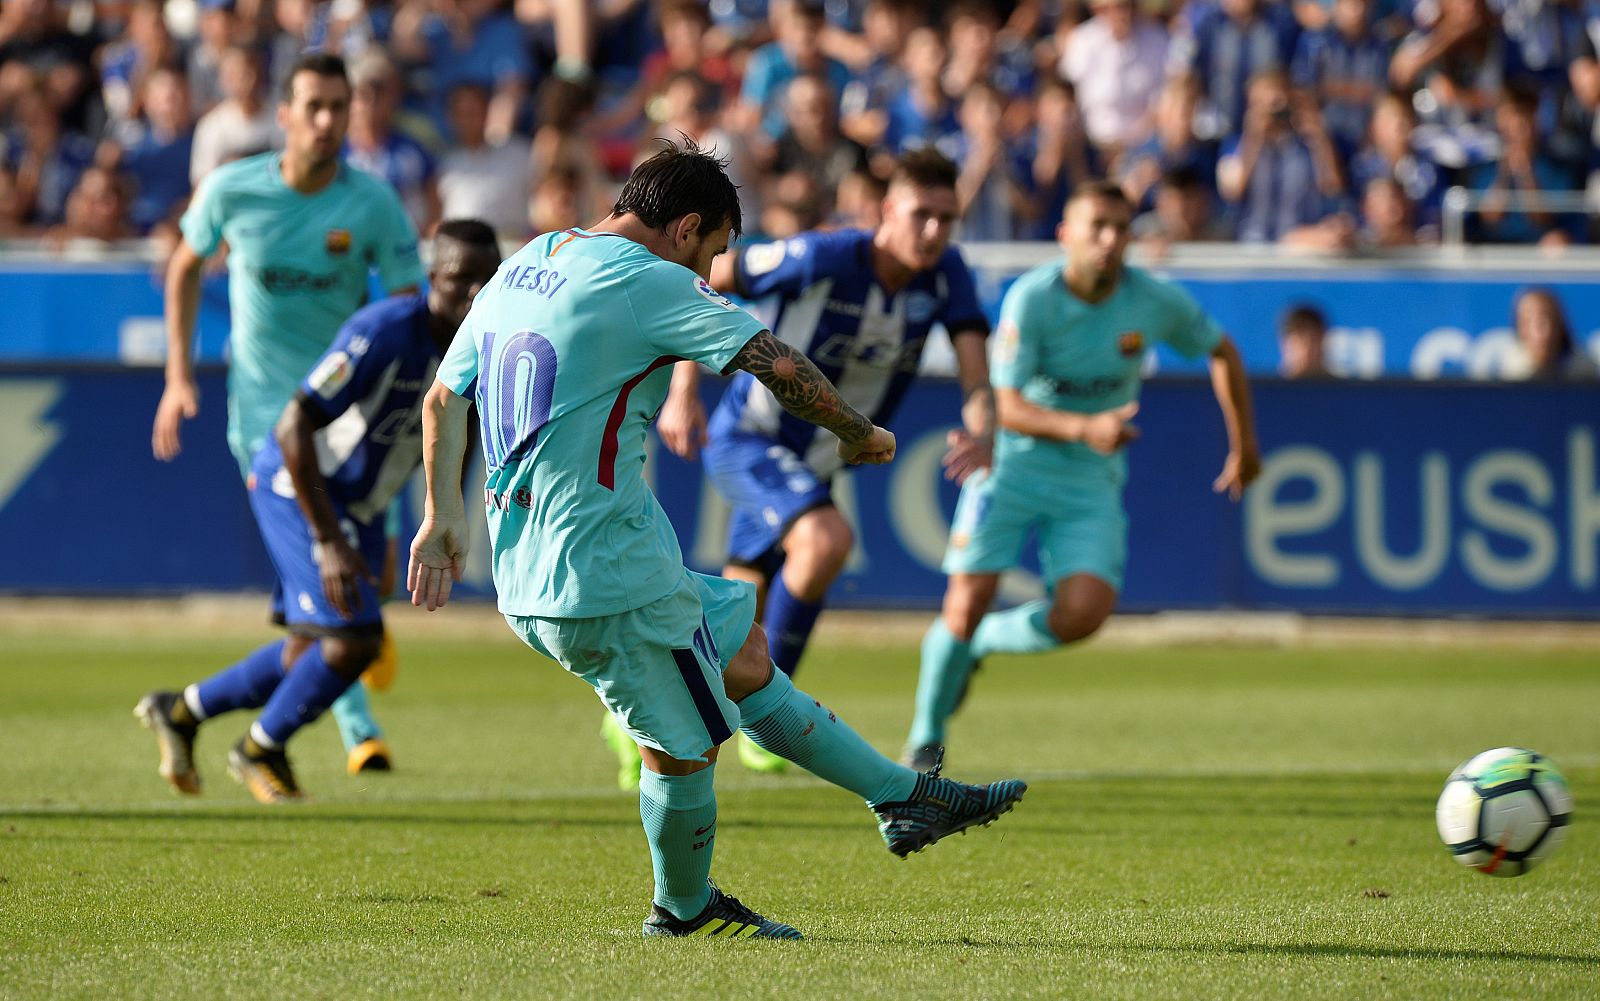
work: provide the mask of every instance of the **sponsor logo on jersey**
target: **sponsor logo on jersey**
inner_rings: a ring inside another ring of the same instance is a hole
[[[354,367],[350,357],[344,350],[330,352],[313,371],[308,379],[308,385],[319,396],[325,399],[331,399],[350,382]]]
[[[345,229],[332,229],[327,232],[325,238],[325,247],[329,253],[338,256],[345,254],[349,251],[352,245],[352,236],[350,231]]]
[[[758,276],[773,272],[784,260],[785,249],[782,241],[753,245],[744,253],[744,265],[746,273],[751,276]]]
[[[708,300],[728,310],[734,310],[738,308],[732,301],[718,292],[706,280],[696,277],[695,286],[697,292]]]
[[[1117,342],[1118,350],[1124,357],[1136,357],[1143,353],[1145,346],[1142,332],[1135,330],[1120,333]]]

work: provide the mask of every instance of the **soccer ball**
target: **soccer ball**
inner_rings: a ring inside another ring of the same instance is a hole
[[[1481,752],[1461,765],[1450,776],[1437,803],[1436,820],[1440,836],[1457,861],[1486,874],[1503,877],[1520,876],[1556,851],[1566,836],[1574,801],[1565,779],[1549,759],[1526,748],[1504,747]]]

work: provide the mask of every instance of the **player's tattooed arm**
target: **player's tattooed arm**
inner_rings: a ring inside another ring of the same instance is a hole
[[[831,381],[804,355],[766,331],[762,331],[749,341],[733,360],[727,371],[746,370],[772,392],[780,404],[789,412],[834,433],[842,440],[850,443],[861,442],[872,436],[874,429],[872,422],[844,401]]]

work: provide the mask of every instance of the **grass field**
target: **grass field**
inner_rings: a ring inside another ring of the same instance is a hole
[[[960,778],[1026,777],[1027,801],[997,824],[900,862],[886,853],[862,804],[808,777],[755,778],[731,760],[720,767],[716,878],[748,903],[805,931],[804,943],[640,941],[651,879],[634,797],[615,792],[589,692],[487,622],[480,634],[443,639],[410,629],[399,685],[374,703],[393,739],[399,771],[387,777],[346,778],[332,725],[319,723],[292,747],[314,805],[261,809],[224,775],[223,756],[247,718],[213,722],[199,740],[206,795],[180,802],[155,775],[153,743],[129,715],[141,692],[203,676],[266,634],[119,637],[115,630],[0,628],[0,998],[688,997],[897,998],[1594,998],[1600,981],[1600,850],[1587,809],[1600,799],[1600,666],[1593,651],[1487,647],[1300,650],[1195,646],[1145,650],[1093,645],[1061,656],[990,663],[952,734],[948,771]],[[1578,817],[1561,855],[1522,879],[1491,880],[1452,863],[1433,832],[1433,801],[1449,769],[1476,751],[1513,742],[1551,754],[1574,784]],[[916,667],[913,644],[846,645],[835,632],[815,651],[799,679],[885,751],[899,750]]]

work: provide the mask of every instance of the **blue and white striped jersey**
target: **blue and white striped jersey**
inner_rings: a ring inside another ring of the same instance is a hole
[[[429,334],[425,293],[385,299],[360,309],[341,327],[331,346],[301,383],[296,398],[333,419],[314,435],[319,467],[330,493],[342,502],[349,516],[367,524],[380,516],[420,463],[422,446],[421,401],[434,380],[442,353]],[[258,474],[272,475],[272,490],[286,497],[295,493],[275,437],[269,436],[254,464]]]
[[[935,269],[917,273],[905,287],[890,295],[876,280],[871,261],[873,233],[867,229],[804,233],[788,240],[751,245],[738,251],[735,261],[739,293],[751,300],[777,296],[772,334],[806,355],[836,385],[844,399],[879,426],[887,426],[918,370],[926,337],[936,322],[952,332],[976,329],[986,333],[989,325],[976,297],[972,277],[958,249],[949,246]],[[709,434],[754,434],[770,438],[801,456],[820,476],[830,475],[839,468],[833,436],[786,412],[770,392],[746,372],[736,374],[710,419]]]

